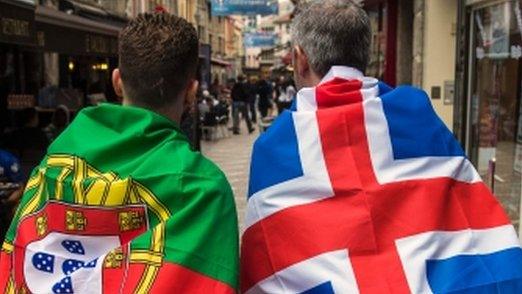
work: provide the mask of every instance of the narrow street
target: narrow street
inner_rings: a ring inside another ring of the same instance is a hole
[[[232,187],[235,197],[239,220],[240,229],[242,232],[243,226],[243,222],[246,211],[246,205],[250,160],[252,145],[255,140],[260,134],[257,130],[253,133],[249,135],[244,126],[242,126],[241,135],[234,135],[230,132],[229,138],[221,138],[216,141],[208,141],[202,140],[201,146],[203,154],[219,166],[225,173]]]

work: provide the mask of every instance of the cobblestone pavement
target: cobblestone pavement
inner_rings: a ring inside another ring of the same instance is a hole
[[[240,230],[242,231],[244,218],[246,211],[246,204],[248,181],[252,144],[259,135],[259,132],[257,131],[249,135],[244,126],[241,131],[241,135],[233,135],[230,131],[230,137],[226,138],[222,138],[216,141],[208,141],[202,140],[201,147],[203,154],[219,166],[225,173],[232,187],[234,194],[239,218]]]

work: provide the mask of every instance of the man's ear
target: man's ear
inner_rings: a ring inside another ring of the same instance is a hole
[[[112,80],[113,88],[115,93],[118,97],[123,98],[123,85],[120,72],[118,68],[117,68],[113,70],[112,75]]]
[[[193,106],[194,102],[196,99],[199,83],[196,79],[190,81],[187,87],[186,95],[184,101],[184,103],[185,109],[189,109]]]
[[[310,68],[307,55],[304,51],[300,46],[296,45],[295,47],[294,45],[293,55],[294,71],[301,77],[305,77],[309,74]]]

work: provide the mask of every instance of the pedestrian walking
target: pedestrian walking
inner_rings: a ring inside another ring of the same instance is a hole
[[[280,114],[286,109],[290,108],[291,104],[292,104],[293,95],[295,95],[295,88],[292,88],[289,80],[284,78],[285,77],[281,77],[276,86],[276,93],[277,97],[276,100],[278,110],[278,114]],[[289,94],[292,95],[292,96],[289,96]]]
[[[249,91],[248,87],[246,83],[246,79],[244,75],[239,75],[236,82],[233,87],[231,91],[233,119],[233,133],[237,135],[240,134],[240,130],[239,126],[240,122],[240,113],[242,118],[246,123],[248,132],[251,133],[255,130],[252,125],[249,115],[248,111]]]
[[[289,102],[285,107],[286,109],[290,108],[291,104],[292,104],[296,97],[297,92],[295,86],[293,79],[289,79],[286,85],[286,90],[285,88],[286,94],[287,99],[288,98]]]
[[[258,107],[261,117],[264,118],[268,116],[269,115],[269,111],[272,107],[272,95],[273,89],[271,83],[269,82],[265,79],[261,79],[257,84],[257,93],[259,97],[258,102]]]

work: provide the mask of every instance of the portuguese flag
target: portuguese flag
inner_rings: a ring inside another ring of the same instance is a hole
[[[238,253],[238,230],[235,206],[230,186],[222,172],[199,153],[192,151],[188,142],[173,122],[159,115],[141,108],[106,104],[82,110],[75,120],[50,147],[46,156],[33,172],[25,190],[23,198],[3,245],[0,257],[0,293],[234,293],[237,285]]]

